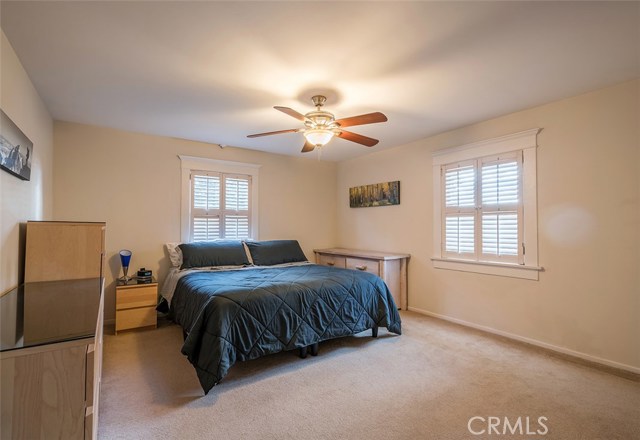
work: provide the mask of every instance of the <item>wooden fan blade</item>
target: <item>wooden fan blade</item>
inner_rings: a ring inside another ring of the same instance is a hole
[[[279,134],[297,132],[300,130],[298,129],[288,129],[286,130],[282,130],[269,132],[254,134],[246,136],[249,138],[252,138],[264,136]]]
[[[378,112],[366,114],[347,118],[339,119],[335,121],[340,127],[344,127],[376,123],[385,122],[389,119],[382,113]]]
[[[286,107],[278,106],[274,106],[274,109],[278,110],[303,122],[306,120],[304,115],[290,108]]]
[[[307,141],[306,141],[301,151],[303,153],[310,152],[314,150],[315,148],[315,146],[309,142]]]
[[[379,142],[378,140],[355,133],[343,130],[336,134],[336,135],[344,139],[370,147],[375,146]]]

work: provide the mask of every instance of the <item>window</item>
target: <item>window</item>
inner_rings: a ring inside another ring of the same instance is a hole
[[[248,239],[251,234],[250,196],[251,176],[247,175],[237,175],[199,171],[191,171],[191,208],[190,241],[209,241],[219,239]]]
[[[444,192],[442,215],[444,256],[449,257],[481,261],[515,263],[522,264],[523,258],[521,221],[522,217],[521,186],[522,175],[521,171],[522,151],[505,155],[482,158],[471,161],[441,166],[442,187]]]
[[[538,129],[463,146],[434,152],[434,267],[534,279],[538,277],[537,255],[536,170],[535,152]]]
[[[181,238],[182,242],[199,241],[208,241],[220,239],[258,239],[258,200],[258,173],[259,165],[225,161],[187,156],[179,156],[182,163],[182,228]]]

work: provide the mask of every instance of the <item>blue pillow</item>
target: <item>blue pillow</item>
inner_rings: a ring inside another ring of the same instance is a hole
[[[244,243],[249,249],[254,265],[267,266],[285,263],[308,261],[299,244],[296,240],[272,240],[270,241],[248,241]]]
[[[183,261],[180,268],[183,269],[200,267],[219,266],[235,266],[250,265],[249,261],[243,245],[241,241],[213,241],[211,242],[204,242],[184,243],[179,245],[183,255]]]

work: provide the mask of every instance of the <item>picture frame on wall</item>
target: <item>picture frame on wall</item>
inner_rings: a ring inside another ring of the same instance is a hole
[[[353,187],[349,189],[350,208],[385,206],[396,205],[400,205],[400,181],[387,182]]]
[[[0,168],[5,171],[23,180],[30,181],[33,153],[33,143],[29,139],[5,113],[4,111],[0,109]]]

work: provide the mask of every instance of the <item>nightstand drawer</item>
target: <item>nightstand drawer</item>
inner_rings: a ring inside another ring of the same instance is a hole
[[[144,307],[135,309],[121,310],[117,312],[116,325],[116,332],[127,329],[149,326],[157,326],[157,319],[155,307]]]
[[[348,257],[346,260],[346,268],[356,270],[365,271],[380,276],[379,266],[379,262],[377,260],[373,260],[357,258]]]
[[[139,285],[133,288],[119,287],[116,290],[116,310],[120,310],[150,306],[156,306],[157,302],[157,284],[142,287]]]

